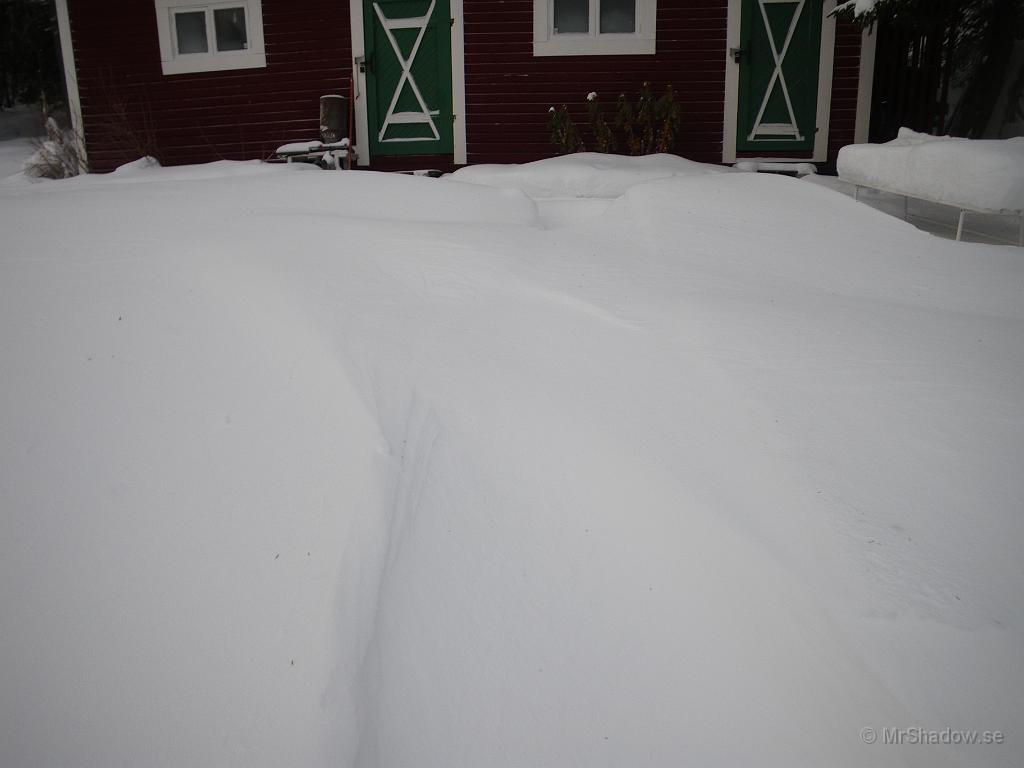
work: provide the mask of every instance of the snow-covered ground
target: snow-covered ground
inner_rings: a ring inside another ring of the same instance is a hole
[[[860,203],[909,222],[919,229],[944,238],[954,239],[957,231],[959,212],[957,207],[883,191],[867,187],[860,189],[857,198]],[[1003,245],[1017,245],[1020,225],[1018,217],[1002,214],[970,212],[965,219],[962,239],[969,242]],[[824,186],[852,198],[855,193],[855,186],[834,176],[820,175],[803,176],[805,182]]]
[[[14,138],[16,139],[0,140],[0,181],[21,173],[25,162],[35,152],[34,140],[29,138]]]
[[[0,185],[0,357],[4,362],[0,434],[0,765],[588,766],[1019,766],[1024,760],[1024,473],[1024,258],[1020,249],[945,241],[813,183],[676,162],[580,156],[514,168],[477,168],[442,179],[233,163],[161,170],[140,164],[105,177]],[[913,743],[967,738],[1002,742],[955,746]]]
[[[43,132],[41,115],[37,106],[19,105],[11,109],[0,111],[0,181],[22,171],[23,164],[35,151],[34,143]]]

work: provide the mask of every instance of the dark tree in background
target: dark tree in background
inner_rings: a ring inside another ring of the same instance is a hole
[[[1018,47],[1024,36],[1024,0],[878,0],[873,9],[856,18],[860,25],[874,25],[877,42],[872,104],[871,141],[888,141],[902,125],[926,133],[941,133],[978,138],[996,133],[1003,125],[1024,119],[1024,60]],[[843,13],[852,13],[852,6]]]
[[[1024,66],[1019,62],[1011,72],[1015,46],[1024,38],[1024,3],[1020,0],[987,0],[983,2],[966,3],[958,36],[955,62],[965,90],[947,120],[947,129],[957,135],[981,138],[992,121],[1003,123],[1024,118]],[[1003,114],[992,114],[1000,105],[1000,96],[1004,87],[1009,87]]]
[[[44,100],[51,108],[64,102],[63,68],[60,55],[59,37],[54,0],[0,0],[0,109],[8,108],[18,103],[36,103]]]

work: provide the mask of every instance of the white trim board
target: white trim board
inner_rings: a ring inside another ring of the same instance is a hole
[[[723,53],[726,70],[724,102],[724,114],[722,158],[723,163],[734,163],[736,159],[736,149],[739,71],[739,64],[734,61],[729,48],[740,48],[742,0],[729,0],[727,15],[727,35],[725,49]]]
[[[451,0],[451,12],[454,23],[451,29],[452,75],[453,125],[454,155],[453,160],[456,165],[465,165],[467,161],[467,144],[466,133],[467,129],[466,110],[464,18],[464,0]]]
[[[877,38],[874,26],[862,30],[858,85],[854,143],[865,143],[869,142],[869,136],[875,56]]]
[[[162,72],[166,76],[170,75],[258,68],[266,68],[266,61],[261,0],[209,0],[205,2],[193,0],[154,0]],[[247,47],[241,50],[218,51],[214,27],[214,15],[215,10],[239,6],[244,9],[246,26]],[[176,14],[205,12],[206,30],[209,50],[205,53],[178,54],[174,19]]]
[[[352,75],[354,87],[352,96],[354,108],[356,137],[349,137],[357,151],[357,165],[366,166],[370,165],[368,117],[366,97],[366,82],[365,73],[360,72],[360,63],[365,55],[365,47],[363,23],[363,7],[362,0],[350,0],[350,30],[353,61],[352,66]]]
[[[465,60],[463,0],[450,0],[451,17],[456,21],[451,25],[452,79],[453,114],[455,118],[453,126],[453,162],[459,166],[467,163],[465,67]],[[371,163],[368,136],[368,112],[366,98],[366,76],[359,71],[359,62],[365,55],[365,47],[363,17],[363,0],[350,0],[350,24],[353,62],[352,69],[354,88],[353,98],[356,135],[354,142],[358,156],[356,165],[367,166]]]
[[[830,14],[837,0],[825,0],[822,10],[821,45],[819,59],[819,74],[815,140],[811,158],[800,158],[805,162],[826,162],[827,156],[831,100],[831,89],[834,59],[836,20]],[[739,64],[732,59],[729,49],[742,47],[740,38],[741,26],[742,0],[729,0],[728,8],[726,45],[723,53],[726,70],[724,108],[722,162],[731,164],[737,161],[736,145],[739,79]]]
[[[635,31],[631,33],[599,33],[599,0],[589,0],[588,13],[590,32],[574,34],[556,34],[553,29],[553,0],[533,0],[533,53],[534,57],[557,56],[653,55],[656,51],[657,0],[635,0]]]
[[[82,165],[81,171],[87,170],[87,157],[80,97],[70,24],[70,18],[67,0],[56,0],[56,6],[60,44],[67,92],[69,116],[76,145]]]
[[[830,115],[835,46],[836,19],[832,12],[836,4],[836,0],[824,0],[822,9],[821,41],[819,63],[819,82],[817,98],[816,130],[812,162],[825,162],[827,158],[830,123]]]

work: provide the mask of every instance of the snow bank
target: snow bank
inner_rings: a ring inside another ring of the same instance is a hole
[[[1024,210],[1024,138],[1000,140],[975,140],[925,135],[902,127],[896,139],[881,145],[849,145],[840,150],[837,161],[837,172],[844,181],[974,210],[997,212],[1018,212]]]
[[[34,154],[35,150],[34,140],[29,138],[15,138],[0,142],[0,183],[22,172],[27,160]]]
[[[578,153],[521,165],[475,165],[458,170],[448,178],[459,181],[491,186],[521,189],[535,197],[617,198],[631,186],[646,181],[677,176],[704,175],[726,172],[724,168],[693,162],[677,156],[664,154],[633,157],[595,153]]]
[[[545,231],[523,191],[404,176],[298,171],[287,166],[208,166],[0,189],[0,350],[6,365],[0,407],[0,583],[0,763],[15,765],[515,765],[1002,766],[1020,764],[1019,715],[1024,699],[1024,579],[1019,558],[1024,440],[1024,264],[1015,250],[941,242],[840,196],[791,179],[699,169],[626,186],[625,175],[646,176],[649,161],[619,160],[619,180],[574,182],[584,194],[625,186],[598,217]],[[865,744],[862,728],[949,728],[1002,730],[1006,743],[965,747]],[[570,163],[560,160],[520,169],[522,187],[550,191]]]
[[[119,179],[130,175],[141,174],[160,168],[161,164],[157,159],[151,156],[146,156],[117,167],[113,172]],[[219,169],[218,176],[225,175],[238,168],[253,167],[255,163],[232,163],[224,161],[212,165]],[[196,178],[196,170],[194,166],[185,171],[188,178]]]
[[[20,174],[27,159],[34,154],[36,138],[44,134],[42,116],[37,105],[18,105],[12,108],[0,110],[0,182],[4,182],[11,177]],[[8,185],[14,181],[6,181]]]

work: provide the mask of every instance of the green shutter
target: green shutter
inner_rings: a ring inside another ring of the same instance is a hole
[[[741,23],[742,52],[740,61],[737,151],[804,151],[813,149],[815,139],[822,8],[822,0],[743,0]]]
[[[450,9],[449,0],[364,0],[364,28],[367,66],[366,83],[368,109],[370,155],[451,154],[453,149]]]

